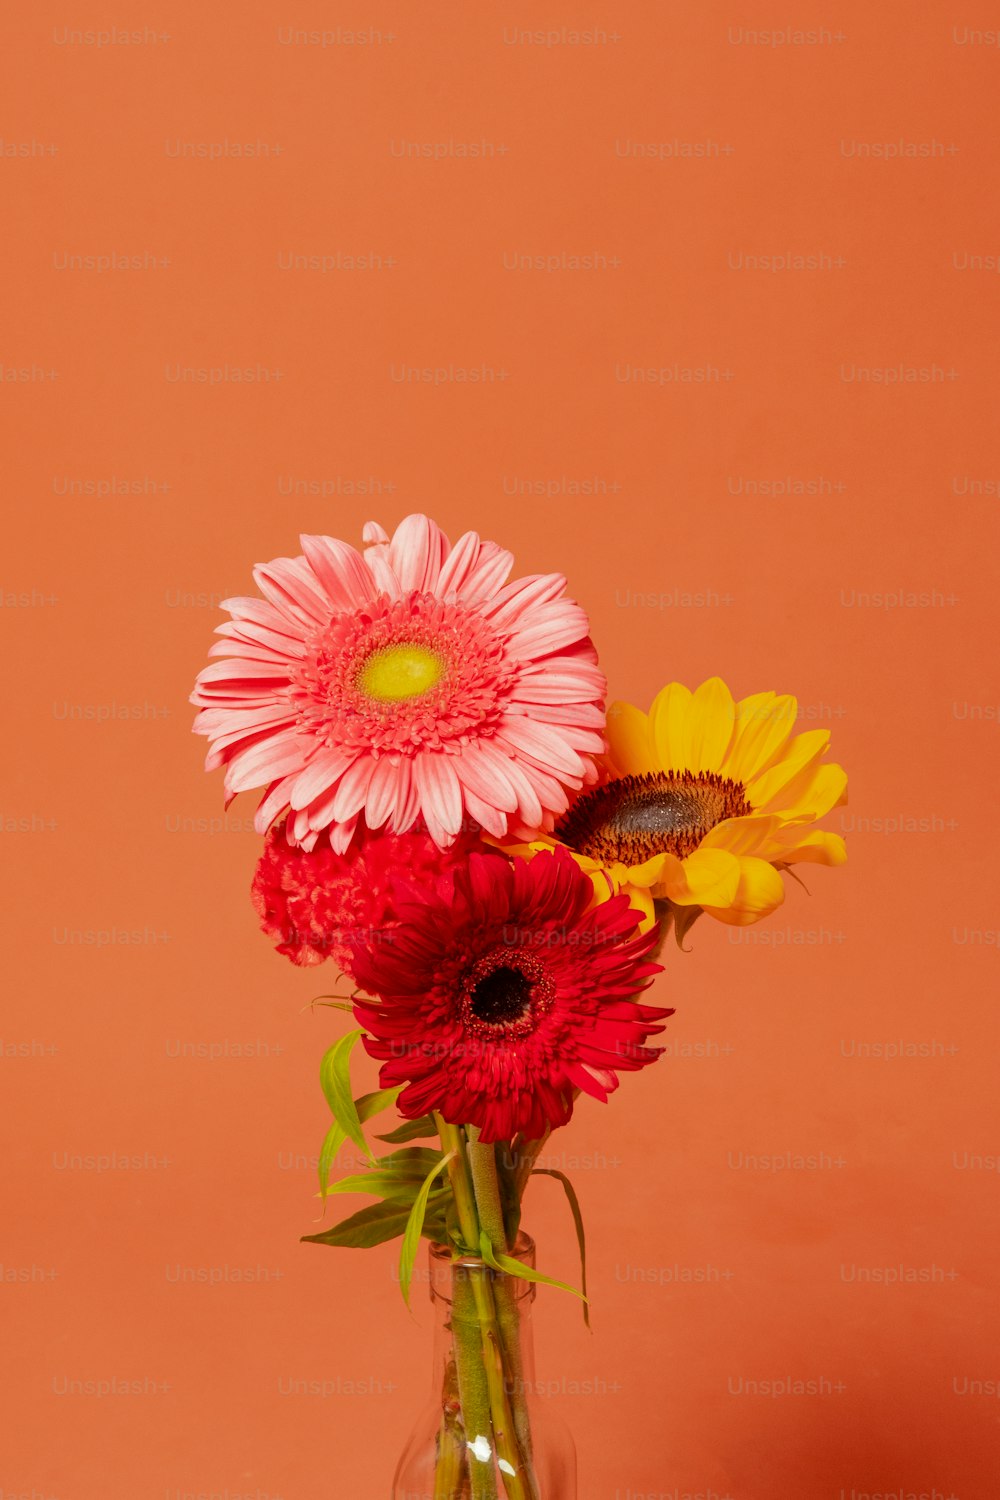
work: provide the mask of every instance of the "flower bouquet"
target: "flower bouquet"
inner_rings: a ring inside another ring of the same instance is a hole
[[[375,522],[365,526],[362,552],[329,536],[302,536],[302,554],[257,567],[258,596],[232,599],[194,693],[197,732],[209,738],[208,768],[224,767],[227,797],[264,786],[255,826],[266,839],[251,891],[265,930],[296,965],[334,961],[353,988],[319,1002],[351,1011],[358,1024],[325,1052],[320,1077],[333,1119],[320,1152],[319,1194],[365,1194],[377,1201],[307,1240],[327,1246],[366,1247],[399,1240],[399,1281],[407,1301],[421,1238],[430,1241],[431,1293],[438,1312],[432,1402],[401,1458],[392,1495],[403,1500],[573,1500],[576,1494],[572,1440],[534,1410],[529,1308],[539,1282],[586,1297],[585,1240],[579,1202],[567,1177],[536,1165],[549,1133],[567,1124],[581,1095],[605,1102],[623,1074],[652,1064],[669,1010],[645,1001],[668,930],[679,942],[703,911],[724,924],[750,925],[784,900],[783,872],[800,863],[841,864],[844,841],[815,825],[847,795],[844,770],[825,760],[828,731],[796,732],[796,700],[766,692],[736,702],[721,679],[662,687],[648,713],[622,702],[605,711],[606,686],[583,612],[558,574],[509,579],[513,556],[469,531],[453,545],[427,516],[411,515],[390,536]],[[582,1256],[579,1289],[542,1274],[520,1220],[529,1180],[543,1169],[565,1189]],[[381,1065],[378,1091],[354,1097],[349,1060],[358,1041]],[[366,1170],[331,1181],[335,1156],[348,1140],[364,1154]],[[372,1122],[393,1108],[399,1123],[373,1137]]]

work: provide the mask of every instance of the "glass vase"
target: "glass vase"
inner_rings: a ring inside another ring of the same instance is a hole
[[[532,1319],[536,1285],[492,1269],[473,1257],[452,1258],[450,1246],[430,1246],[430,1293],[435,1315],[431,1394],[402,1454],[392,1487],[392,1500],[576,1500],[576,1454],[568,1427],[546,1402],[539,1401],[535,1378]],[[511,1249],[516,1258],[533,1267],[535,1243],[522,1232]]]

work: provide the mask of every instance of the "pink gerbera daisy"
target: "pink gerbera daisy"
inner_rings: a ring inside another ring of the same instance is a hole
[[[393,906],[398,923],[389,942],[356,954],[353,973],[359,984],[380,1001],[355,1001],[355,1014],[370,1034],[363,1039],[370,1055],[384,1061],[379,1075],[382,1088],[407,1083],[396,1103],[409,1119],[437,1110],[447,1122],[478,1125],[484,1142],[509,1139],[519,1130],[534,1138],[570,1119],[576,1090],[603,1100],[618,1086],[617,1070],[635,1071],[656,1059],[660,1051],[642,1045],[672,1011],[637,1003],[634,996],[662,966],[647,960],[658,939],[657,929],[638,935],[639,914],[622,894],[594,906],[592,882],[568,854],[561,852],[511,862],[499,853],[472,854],[467,863],[428,885],[398,891]]]
[[[206,768],[225,765],[227,794],[267,785],[255,822],[261,833],[286,809],[291,839],[309,849],[326,829],[335,850],[346,849],[362,812],[368,826],[403,832],[422,819],[435,843],[445,848],[471,820],[495,836],[519,829],[549,828],[568,806],[566,794],[594,781],[593,755],[604,751],[604,684],[582,608],[567,598],[561,575],[535,575],[506,584],[513,556],[469,531],[452,547],[439,527],[424,515],[411,515],[390,536],[374,522],[364,527],[365,553],[330,537],[302,536],[303,555],[258,566],[253,575],[264,597],[226,600],[232,620],[217,628],[224,639],[209,654],[226,657],[201,671],[192,700],[200,709],[194,728],[212,741]]]

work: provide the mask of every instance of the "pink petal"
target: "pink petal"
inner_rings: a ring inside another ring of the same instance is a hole
[[[256,812],[254,819],[255,830],[261,834],[265,833],[276,816],[286,808],[293,777],[285,777],[273,782],[268,788]]]
[[[513,555],[491,542],[484,542],[479,557],[461,586],[457,590],[457,597],[461,602],[472,605],[484,603],[492,598],[505,581],[514,563]]]
[[[530,768],[524,767],[512,760],[505,769],[506,773],[518,795],[518,813],[525,823],[535,827],[542,822],[543,809],[536,790],[532,784]]]
[[[553,711],[551,716],[547,712],[534,718],[534,723],[546,728],[559,726],[556,731],[570,747],[582,755],[597,755],[606,752],[607,744],[604,732],[584,728],[575,723],[558,721],[558,711]]]
[[[563,593],[566,585],[566,577],[556,574],[533,575],[510,582],[498,592],[495,598],[484,612],[498,630],[510,629],[525,614],[542,604],[554,601]]]
[[[201,670],[196,680],[198,686],[228,681],[237,682],[246,682],[268,681],[269,685],[283,678],[288,681],[288,667],[279,663],[262,663],[244,668],[238,660],[228,660],[215,663]]]
[[[514,756],[523,753],[536,760],[543,770],[560,772],[572,776],[579,776],[584,769],[580,759],[557,731],[537,723],[521,715],[507,715],[499,724],[495,737],[496,741],[509,749]]]
[[[515,696],[508,701],[507,709],[509,713],[525,714],[541,723],[589,728],[595,730],[603,736],[606,724],[605,710],[597,704],[577,702],[565,705],[525,703]]]
[[[229,766],[225,783],[228,790],[243,791],[301,769],[308,746],[296,731],[285,731],[242,752],[237,752]]]
[[[286,716],[282,719],[266,724],[236,729],[225,735],[218,736],[213,739],[206,761],[206,770],[213,770],[231,760],[235,754],[238,744],[248,748],[251,741],[260,740],[267,736],[272,736],[281,727],[295,722],[294,716]]]
[[[419,817],[420,808],[419,798],[413,773],[413,762],[408,759],[402,759],[397,768],[397,781],[395,805],[391,818],[391,827],[394,832],[406,832]]]
[[[398,768],[394,766],[389,756],[383,755],[375,764],[368,790],[365,812],[366,821],[369,827],[375,829],[383,826],[391,813],[394,803],[399,779]]]
[[[607,687],[605,675],[597,666],[563,655],[548,658],[544,663],[534,663],[521,667],[516,688],[520,696],[533,702],[561,703],[603,699]]]
[[[228,639],[262,646],[279,656],[287,658],[299,658],[305,655],[305,646],[301,639],[294,639],[275,630],[247,620],[235,620],[218,625],[214,633]]]
[[[457,835],[461,829],[463,813],[461,785],[450,757],[437,753],[424,753],[414,760],[414,777],[420,800],[421,809],[430,830],[432,822],[447,835]]]
[[[262,645],[250,644],[237,640],[227,640],[213,643],[208,652],[209,658],[223,658],[243,662],[265,662],[271,664],[283,664],[287,669],[289,661],[288,653],[278,653]]]
[[[330,537],[303,535],[299,539],[310,568],[323,589],[329,605],[340,611],[350,611],[375,597],[376,591],[370,571],[361,555],[345,542]]]
[[[341,778],[332,809],[334,821],[338,823],[345,822],[356,817],[364,803],[367,790],[376,763],[369,754],[362,754],[354,762]]]
[[[509,633],[505,644],[509,653],[521,659],[534,659],[565,648],[587,636],[589,628],[589,621],[584,609],[568,600],[559,600],[532,611],[523,627]]]
[[[482,550],[482,544],[477,533],[468,531],[460,537],[444,562],[439,576],[437,590],[440,596],[445,597],[461,588],[476,564]]]
[[[283,614],[293,619],[309,630],[326,620],[330,614],[328,604],[316,587],[315,579],[302,558],[291,559],[277,558],[266,564],[258,564],[253,571],[254,579],[263,594]]]
[[[465,785],[464,794],[468,814],[487,832],[498,838],[506,834],[508,825],[507,815],[490,802],[482,800]]]
[[[220,607],[230,612],[237,623],[250,622],[282,634],[289,640],[296,640],[300,637],[298,627],[281,612],[265,600],[255,597],[233,597],[222,601]]]
[[[565,787],[554,777],[530,765],[523,764],[522,769],[536,791],[545,813],[540,826],[549,826],[549,814],[560,815],[568,809],[569,802]]]
[[[290,799],[292,808],[296,810],[304,809],[337,783],[341,777],[354,762],[357,755],[356,751],[324,748],[313,757],[297,779]]]
[[[333,807],[339,788],[339,784],[334,784],[310,803],[307,807],[296,814],[297,820],[302,820],[302,825],[314,833],[321,832],[329,826],[333,819]]]
[[[484,745],[470,744],[456,759],[455,768],[462,785],[479,799],[487,801],[497,809],[506,812],[516,811],[518,798],[507,772],[508,759],[495,751],[492,758]]]
[[[289,705],[285,702],[266,707],[255,707],[244,709],[217,708],[201,710],[198,716],[199,724],[198,732],[214,735],[219,734],[222,740],[230,734],[241,730],[258,728],[289,717]]]
[[[206,708],[244,708],[272,706],[286,700],[281,690],[268,690],[262,685],[256,690],[248,689],[245,684],[231,686],[227,685],[209,686],[202,692],[192,693],[189,700],[193,704]],[[196,728],[196,732],[204,732]]]
[[[394,599],[399,598],[403,591],[400,581],[387,556],[387,548],[380,546],[366,549],[366,561],[378,591]]]
[[[330,829],[330,843],[336,853],[345,853],[351,842],[356,828],[358,819],[356,815],[346,821],[332,825]]]
[[[415,513],[405,518],[396,529],[388,548],[388,558],[403,590],[435,591],[438,585],[442,564],[449,551],[449,544],[446,536],[432,520],[421,513]]]

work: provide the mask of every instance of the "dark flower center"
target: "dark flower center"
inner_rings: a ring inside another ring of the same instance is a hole
[[[479,959],[465,974],[462,982],[461,1017],[466,1030],[482,1038],[512,1040],[532,1034],[540,1017],[551,1007],[555,993],[554,986],[539,958],[526,950],[501,944]]]
[[[528,978],[518,969],[501,966],[484,975],[475,985],[469,996],[471,1012],[478,1020],[493,1024],[513,1021],[521,1018],[530,1005],[532,985]]]
[[[669,852],[681,858],[695,850],[710,829],[726,819],[749,815],[753,811],[742,784],[712,772],[671,771],[624,776],[580,797],[557,826],[556,836],[575,851],[604,863],[640,864],[660,853]]]

